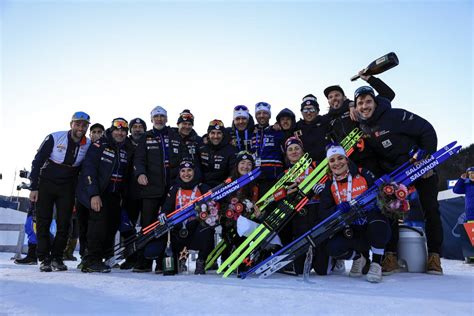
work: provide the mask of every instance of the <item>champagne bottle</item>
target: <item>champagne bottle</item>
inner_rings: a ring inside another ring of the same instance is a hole
[[[374,75],[379,74],[396,66],[400,63],[399,62],[398,58],[394,52],[391,52],[377,59],[372,62],[364,69],[362,74],[365,75]],[[361,77],[359,76],[361,75],[357,74],[352,77],[351,76],[351,81],[354,81]]]
[[[170,231],[168,231],[168,238],[167,245],[165,251],[165,255],[163,259],[163,275],[174,275],[175,273],[175,260],[171,245],[171,238]]]

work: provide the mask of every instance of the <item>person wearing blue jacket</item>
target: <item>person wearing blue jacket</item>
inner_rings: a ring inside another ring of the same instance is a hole
[[[474,221],[474,166],[467,168],[466,172],[462,174],[458,180],[453,188],[453,192],[457,194],[465,194],[465,207],[466,221]]]
[[[41,261],[40,272],[66,271],[67,267],[63,262],[63,255],[67,242],[72,213],[74,205],[75,191],[79,170],[82,162],[90,145],[90,140],[85,136],[90,122],[90,116],[83,112],[75,112],[71,119],[69,131],[62,131],[49,134],[42,143],[33,161],[30,176],[31,185],[30,202],[36,202],[37,212],[37,257]],[[56,204],[57,211],[57,234],[51,243],[49,231],[53,216],[53,209]]]
[[[236,105],[233,110],[233,119],[231,127],[226,128],[226,131],[230,137],[230,143],[236,148],[236,152],[246,151],[253,154],[253,149],[252,142],[253,132],[255,128],[255,124],[252,115],[250,115],[248,107],[244,105]]]
[[[78,201],[89,209],[89,216],[87,237],[88,251],[85,262],[82,267],[82,272],[110,272],[110,268],[104,263],[102,259],[113,254],[107,252],[112,249],[116,233],[120,225],[121,213],[121,207],[126,189],[127,173],[129,168],[131,145],[127,140],[128,122],[122,118],[117,118],[112,121],[112,125],[106,133],[106,137],[100,139],[91,145],[82,166],[77,193]]]
[[[284,170],[283,148],[283,143],[284,135],[282,131],[276,130],[268,124],[271,117],[271,105],[265,102],[260,102],[255,105],[255,116],[258,124],[255,127],[253,138],[254,157],[256,165],[256,167],[260,167],[262,172],[260,184],[262,192],[265,192],[273,185]]]
[[[457,194],[465,194],[465,222],[474,222],[474,166],[467,168],[466,172],[462,174],[458,180],[453,188],[453,192]],[[468,253],[472,252],[472,246],[466,242],[463,246],[463,252],[465,247],[467,247]],[[470,263],[474,263],[474,257],[473,256],[469,257],[466,257],[466,262]]]
[[[435,129],[427,120],[415,114],[403,109],[393,109],[390,100],[379,95],[375,95],[373,88],[366,86],[362,86],[355,91],[354,100],[359,117],[360,126],[366,135],[365,142],[373,152],[379,164],[382,173],[388,173],[394,170],[411,158],[410,152],[415,149],[425,153],[420,156],[426,156],[433,153],[437,150],[437,137]],[[437,192],[438,177],[436,172],[429,172],[420,179],[414,183],[419,195],[420,201],[424,212],[428,252],[427,273],[440,275],[443,273],[440,260],[440,254],[443,237],[443,233],[437,197]],[[398,243],[398,221],[392,221],[392,237],[386,248],[385,257],[382,265],[384,274],[386,275],[399,271],[396,254]],[[376,174],[377,178],[382,174]]]

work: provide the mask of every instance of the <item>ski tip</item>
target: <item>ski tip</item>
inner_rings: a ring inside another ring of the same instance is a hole
[[[452,151],[455,153],[458,153],[462,148],[462,146],[460,145],[455,147],[449,150]]]
[[[453,146],[457,144],[457,141],[454,141],[442,147],[446,150],[448,150],[450,148],[455,147]]]

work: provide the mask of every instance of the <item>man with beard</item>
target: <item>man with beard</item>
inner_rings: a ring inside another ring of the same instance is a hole
[[[235,147],[229,144],[228,135],[225,134],[225,128],[223,122],[220,120],[215,119],[210,122],[207,130],[209,142],[200,148],[200,158],[202,166],[203,182],[212,188],[224,182],[224,181],[229,175],[232,168],[235,163],[236,153]]]
[[[162,106],[157,106],[150,112],[153,128],[145,133],[144,137],[140,140],[135,152],[134,160],[134,174],[140,186],[140,195],[142,199],[141,222],[141,227],[144,228],[156,221],[158,217],[158,213],[165,200],[170,184],[169,149],[170,145],[169,136],[170,127],[166,126],[167,120],[167,112]],[[152,261],[144,258],[143,251],[137,252],[137,264],[133,267],[133,272],[151,272],[152,268]],[[159,269],[159,264],[156,268]]]
[[[127,182],[127,173],[130,161],[129,155],[130,149],[126,141],[128,130],[128,122],[122,118],[117,118],[112,121],[112,125],[105,136],[92,144],[85,158],[81,171],[77,193],[80,203],[89,209],[89,215],[87,237],[87,255],[82,267],[82,272],[110,272],[110,268],[102,260],[114,254],[106,253],[113,249],[115,235],[120,225],[121,209]]]
[[[355,128],[359,126],[357,114],[354,102],[347,98],[342,88],[338,85],[328,86],[323,92],[328,101],[330,107],[329,112],[325,115],[329,125],[327,139],[332,142],[341,143],[344,138]],[[351,160],[355,162],[358,166],[369,170],[377,174],[379,173],[377,162],[374,158],[370,148],[365,148],[365,144],[363,138],[358,143],[357,148],[351,156]],[[375,77],[362,75],[362,70],[359,74],[361,79],[367,82],[378,92],[380,96],[384,97],[392,101],[396,95],[393,90],[381,80]]]
[[[202,140],[193,128],[194,122],[194,116],[187,108],[180,113],[177,123],[177,128],[171,128],[169,134],[170,148],[169,146],[170,172],[171,185],[173,184],[177,177],[179,172],[179,165],[184,160],[193,162],[195,167],[196,179],[200,179],[201,175],[200,168],[199,153],[199,149],[202,144]]]
[[[255,105],[255,115],[257,122],[254,132],[253,141],[254,155],[256,166],[261,168],[262,172],[259,183],[261,192],[265,192],[275,183],[277,178],[282,174],[284,169],[283,162],[283,156],[282,143],[284,135],[281,131],[275,129],[268,124],[271,117],[271,105],[265,102],[260,102]]]
[[[308,153],[312,160],[319,164],[325,158],[326,152],[325,148],[328,143],[325,137],[327,133],[327,123],[324,118],[325,117],[319,115],[319,105],[315,96],[311,94],[304,96],[301,106],[301,111],[303,118],[298,121],[296,125],[296,134],[301,140],[305,149]]]
[[[69,228],[74,204],[75,190],[80,166],[90,145],[90,140],[85,137],[90,121],[89,115],[83,112],[75,112],[70,123],[71,130],[67,131],[56,132],[47,136],[41,145],[33,161],[30,176],[31,184],[30,201],[36,202],[37,212],[37,252],[38,258],[41,262],[40,271],[44,272],[59,271],[66,271],[67,267],[62,260],[68,237]],[[56,220],[57,226],[57,232],[52,244],[49,231],[52,219],[54,206],[56,206],[57,214]]]
[[[418,156],[426,156],[435,152],[437,148],[437,135],[433,127],[429,122],[413,113],[402,109],[392,109],[390,100],[379,95],[375,96],[374,90],[367,86],[362,86],[355,91],[354,100],[359,117],[361,129],[367,134],[366,145],[372,149],[379,164],[384,173],[390,173],[404,163],[409,160],[411,156],[410,151],[419,150]],[[425,217],[428,254],[427,273],[440,275],[443,273],[440,261],[440,254],[443,237],[443,233],[437,198],[438,177],[435,171],[430,171],[413,183],[417,191]],[[392,237],[385,250],[385,257],[382,265],[384,276],[398,271],[398,264],[396,255],[398,240],[398,220],[392,220]]]
[[[120,230],[122,239],[126,239],[132,236],[136,233],[135,229],[140,212],[142,208],[142,200],[140,194],[140,188],[138,183],[133,176],[133,167],[131,164],[128,172],[130,180],[128,184],[128,191],[122,211],[122,216]],[[145,121],[140,118],[135,118],[130,121],[130,136],[128,137],[128,141],[131,145],[130,147],[131,151],[129,160],[132,161],[138,144],[143,137],[147,128]],[[135,266],[137,259],[137,254],[135,253],[130,256],[120,265],[120,269],[124,269],[126,270],[131,269]]]

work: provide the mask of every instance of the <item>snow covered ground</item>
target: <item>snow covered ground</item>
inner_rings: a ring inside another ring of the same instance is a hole
[[[370,284],[362,278],[355,279],[340,275],[310,277],[310,283],[302,281],[301,277],[276,274],[265,280],[253,278],[243,280],[232,277],[224,279],[214,274],[200,276],[190,275],[164,276],[151,273],[139,274],[114,269],[110,274],[83,274],[75,268],[77,263],[67,262],[70,270],[65,272],[40,273],[37,266],[17,266],[9,259],[14,254],[0,253],[0,314],[25,314],[32,315],[55,314],[86,314],[90,315],[107,314],[189,314],[234,314],[253,315],[272,314],[301,315],[332,314],[359,315],[372,314],[385,315],[389,314],[446,315],[474,315],[474,266],[451,260],[442,260],[445,276],[435,276],[424,274],[403,273],[385,277],[382,284]]]

